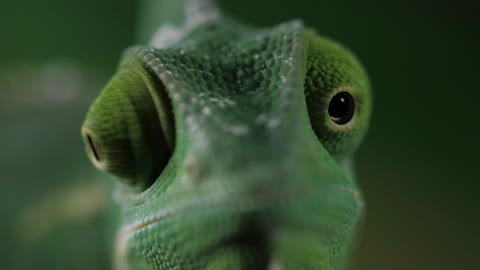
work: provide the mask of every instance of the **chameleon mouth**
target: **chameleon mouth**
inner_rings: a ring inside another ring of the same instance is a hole
[[[308,193],[308,190],[284,191],[277,190],[279,191],[271,191],[268,193],[261,193],[246,197],[224,199],[223,196],[220,198],[210,198],[207,202],[201,203],[202,207],[209,208],[229,207],[239,212],[247,212],[250,210],[254,210],[269,206],[281,201],[299,197]],[[124,235],[131,235],[138,231],[148,228],[180,214],[195,210],[198,206],[198,201],[175,208],[166,208],[157,212],[153,217],[145,221],[125,226],[122,230]]]
[[[235,209],[238,212],[246,212],[264,209],[274,206],[279,203],[288,203],[289,200],[296,199],[303,196],[307,196],[313,192],[311,190],[303,189],[299,189],[295,190],[280,190],[265,192],[261,192],[248,196],[233,198],[210,198],[207,202],[201,203],[202,207],[207,207],[211,209],[224,207],[223,208]],[[198,202],[194,202],[178,207],[166,208],[157,212],[152,218],[134,224],[126,225],[121,229],[120,234],[128,237],[141,230],[146,229],[178,215],[191,211],[195,211],[199,206]],[[337,191],[341,193],[345,193],[353,197],[356,202],[358,208],[362,207],[364,203],[361,193],[355,190],[343,187],[337,187]]]
[[[282,204],[287,204],[295,200],[309,196],[315,195],[311,189],[303,188],[305,189],[287,190],[269,190],[235,198],[224,196],[210,197],[202,202],[196,201],[190,201],[182,205],[178,205],[175,207],[165,207],[150,218],[136,223],[124,225],[117,233],[115,249],[115,264],[121,269],[128,264],[126,261],[128,250],[128,244],[135,234],[146,230],[150,230],[158,228],[157,226],[172,218],[190,213],[194,213],[200,208],[217,210],[222,209],[229,211],[233,211],[237,214],[246,216],[250,213],[280,206]],[[217,242],[207,246],[204,252],[208,252],[222,245],[234,244],[254,247],[260,245],[264,247],[266,233],[254,222],[231,231]],[[336,191],[343,196],[347,196],[354,200],[358,208],[363,207],[363,201],[358,191],[343,187],[338,186],[331,191]],[[348,224],[343,224],[342,228],[336,228],[342,233],[347,233],[358,218],[359,211],[351,211],[352,215],[349,218]],[[314,231],[317,229],[311,228],[305,228]]]

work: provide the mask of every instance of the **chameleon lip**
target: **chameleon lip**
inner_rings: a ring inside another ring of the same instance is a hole
[[[249,196],[248,198],[242,197],[231,199],[212,199],[207,202],[208,205],[212,207],[224,207],[231,204],[237,206],[239,212],[247,212],[258,209],[272,207],[275,203],[288,201],[289,200],[304,196],[312,192],[304,189],[302,190],[292,190],[284,191],[278,190],[267,193],[260,193],[253,196]],[[135,224],[125,225],[120,231],[119,235],[128,238],[140,230],[148,228],[179,214],[198,208],[198,204],[194,202],[177,208],[178,209],[163,209],[157,212],[158,214],[154,217],[142,222]],[[342,193],[346,193],[352,196],[357,203],[357,207],[362,207],[364,203],[363,199],[358,191],[339,186],[336,190]],[[201,207],[205,207],[204,203]]]

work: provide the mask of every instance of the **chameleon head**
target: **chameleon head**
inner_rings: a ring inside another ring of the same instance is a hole
[[[361,201],[354,179],[352,156],[366,132],[370,115],[371,101],[367,76],[356,58],[342,46],[318,35],[298,22],[287,23],[271,29],[252,30],[228,21],[200,26],[169,49],[139,48],[129,51],[116,74],[91,107],[82,130],[88,154],[97,167],[123,179],[120,185],[134,189],[136,195],[116,196],[122,205],[123,224],[119,230],[117,256],[125,260],[121,265],[141,265],[161,269],[177,266],[184,268],[232,269],[242,263],[244,269],[263,269],[277,259],[289,270],[299,265],[332,269],[349,242],[351,232],[360,215]]]

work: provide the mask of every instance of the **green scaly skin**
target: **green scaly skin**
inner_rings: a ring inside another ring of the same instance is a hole
[[[354,178],[352,156],[366,132],[371,109],[371,98],[367,76],[360,64],[347,49],[307,28],[299,21],[288,22],[268,29],[250,28],[229,19],[219,18],[196,25],[167,48],[137,47],[127,50],[116,73],[91,107],[82,130],[89,156],[97,167],[117,177],[113,194],[121,217],[115,244],[114,266],[118,269],[342,269],[347,267],[355,229],[361,216],[362,200]],[[351,93],[355,105],[353,115],[347,123],[337,124],[329,114],[330,100],[339,92]]]

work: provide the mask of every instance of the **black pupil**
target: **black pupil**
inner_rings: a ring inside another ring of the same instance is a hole
[[[329,105],[328,112],[332,120],[333,121],[338,124],[344,124],[348,122],[352,118],[354,109],[354,104],[352,96],[346,92],[340,92],[334,96],[331,100]]]
[[[87,138],[89,146],[93,154],[95,159],[99,162],[100,160],[100,158],[93,142],[92,138],[88,135],[87,134]]]

